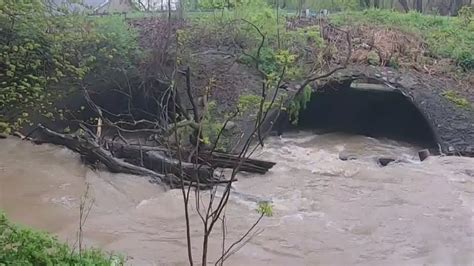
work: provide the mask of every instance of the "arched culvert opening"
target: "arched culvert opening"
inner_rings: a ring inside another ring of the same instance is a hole
[[[298,122],[298,128],[314,130],[325,132],[343,132],[364,135],[372,137],[383,137],[410,142],[428,148],[437,147],[433,131],[423,115],[411,101],[400,92],[378,84],[370,84],[358,83],[350,86],[342,85],[338,87],[326,86],[313,93],[306,109],[300,112]]]

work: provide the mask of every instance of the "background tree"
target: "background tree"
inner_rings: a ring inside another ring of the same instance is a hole
[[[373,0],[373,4],[374,8],[380,8],[380,0]]]
[[[360,7],[362,8],[366,8],[370,7],[370,0],[360,0]]]
[[[455,16],[458,15],[459,10],[465,5],[469,4],[464,2],[463,0],[451,0],[451,15]]]
[[[415,1],[416,5],[416,9],[418,13],[419,12],[422,13],[423,11],[423,0],[417,0]]]
[[[410,10],[407,0],[399,0],[400,5],[401,5],[405,12],[408,12]]]

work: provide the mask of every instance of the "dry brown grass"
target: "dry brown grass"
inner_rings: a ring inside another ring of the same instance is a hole
[[[386,66],[394,62],[398,65],[403,66],[415,64],[421,61],[426,53],[426,45],[421,38],[421,37],[411,33],[407,33],[400,30],[373,26],[358,26],[350,28],[353,38],[353,53],[352,62],[357,63],[367,63],[368,59],[368,54],[372,51],[376,52],[379,57],[379,61],[380,66]]]

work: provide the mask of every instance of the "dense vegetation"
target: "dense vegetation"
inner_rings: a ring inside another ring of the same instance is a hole
[[[401,29],[407,32],[413,32],[422,35],[434,57],[445,57],[454,59],[458,65],[465,69],[474,69],[474,22],[468,18],[473,16],[467,12],[464,17],[448,17],[429,15],[423,15],[417,12],[401,13],[380,9],[371,9],[363,11],[350,11],[335,15],[332,19],[333,22],[340,25],[346,25],[363,24],[376,25]]]
[[[70,13],[66,10],[49,10],[42,0],[25,1],[5,0],[0,2],[0,83],[1,87],[0,100],[0,131],[7,131],[16,130],[31,121],[31,116],[38,114],[46,115],[51,118],[62,111],[55,108],[54,102],[82,87],[80,85],[95,77],[109,75],[118,69],[127,69],[137,55],[137,44],[134,33],[130,30],[125,22],[119,17],[111,17],[92,19],[81,15]]]
[[[109,255],[95,249],[87,249],[80,252],[73,250],[65,244],[61,243],[55,238],[46,233],[41,232],[11,223],[4,214],[0,211],[0,265],[80,265],[101,265],[105,266],[118,265],[123,265],[124,261],[122,257],[113,255]]]

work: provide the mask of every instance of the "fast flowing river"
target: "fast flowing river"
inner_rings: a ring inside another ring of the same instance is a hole
[[[415,160],[418,147],[390,140],[379,140],[361,136],[337,134],[314,135],[308,131],[268,139],[265,146],[255,156],[278,163],[267,175],[240,174],[226,213],[228,245],[244,233],[258,217],[255,210],[259,201],[270,200],[273,206],[273,216],[263,219],[257,227],[257,234],[226,262],[232,265],[474,265],[474,159],[454,157],[431,157],[422,163]],[[37,146],[14,139],[0,140],[0,206],[13,221],[49,231],[71,244],[75,243],[78,226],[80,200],[87,183],[91,184],[89,201],[94,203],[83,232],[87,246],[94,246],[128,255],[128,263],[132,265],[186,265],[187,261],[183,204],[180,190],[167,190],[147,182],[146,178],[91,170],[81,164],[79,156],[64,148],[48,145]],[[195,259],[199,262],[200,242],[202,227],[197,214],[193,210],[191,220]],[[210,261],[219,256],[221,242],[221,227],[217,226],[211,244]],[[399,158],[400,162],[383,167],[378,166],[374,158],[379,155],[390,155]],[[357,156],[357,160],[341,161],[338,156],[340,152]]]

